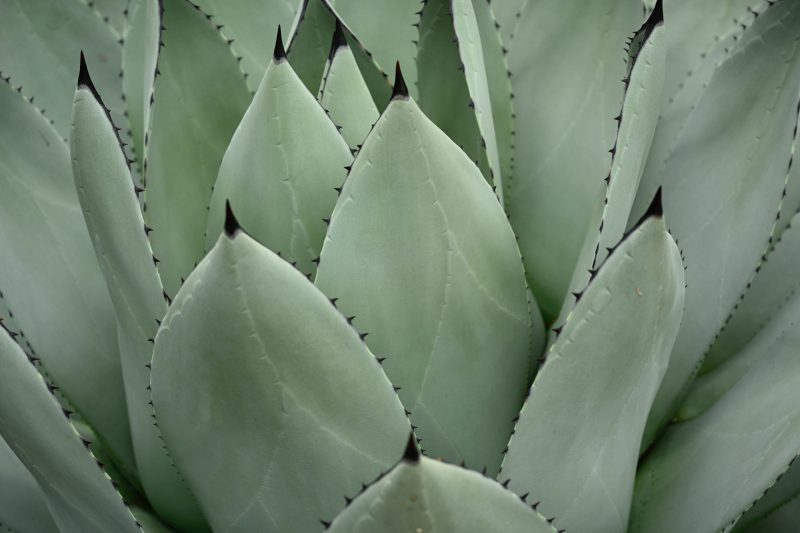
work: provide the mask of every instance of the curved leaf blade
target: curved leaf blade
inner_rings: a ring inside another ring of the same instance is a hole
[[[49,511],[44,494],[31,474],[1,436],[0,438],[0,527],[6,528],[15,533],[57,533],[58,529]]]
[[[546,361],[534,381],[529,399],[521,412],[502,467],[501,477],[511,477],[510,487],[517,493],[529,493],[541,502],[541,511],[548,516],[556,516],[558,526],[573,531],[625,531],[640,444],[649,409],[665,370],[682,315],[684,293],[683,272],[679,250],[668,234],[661,216],[645,220],[611,255],[581,297],[557,339],[548,352]]]
[[[287,56],[292,67],[310,92],[317,92],[321,85],[326,64],[329,57],[331,37],[333,35],[336,19],[323,0],[303,0],[300,15],[300,19],[287,50]]]
[[[216,531],[312,531],[321,518],[330,519],[340,505],[342,493],[351,492],[391,464],[410,428],[401,406],[379,364],[331,302],[295,269],[238,229],[238,223],[229,215],[225,233],[187,280],[169,310],[156,339],[152,379],[154,409],[167,446]]]
[[[152,341],[167,307],[146,234],[146,230],[127,164],[112,126],[89,80],[82,80],[75,94],[71,149],[74,179],[86,224],[116,312],[122,367],[137,468],[146,493],[154,507],[171,522],[193,530],[205,529],[201,515],[163,447],[151,420],[148,367],[152,356]]]
[[[0,434],[31,473],[44,494],[52,516],[61,531],[80,531],[101,533],[111,531],[138,533],[139,529],[132,514],[126,507],[107,476],[100,469],[82,443],[76,431],[70,424],[58,404],[48,391],[44,381],[19,347],[5,331],[0,331],[0,365],[4,369],[0,374],[0,388],[3,392],[3,400],[0,404]]]
[[[369,333],[368,344],[377,355],[388,359],[382,364],[408,410],[429,454],[454,462],[465,460],[469,466],[496,471],[526,386],[531,328],[524,276],[516,242],[502,208],[480,172],[463,152],[421,112],[414,101],[400,94],[394,98],[361,148],[335,209],[321,255],[316,284],[350,316],[360,331]],[[542,330],[533,331],[534,344],[541,340]]]
[[[0,288],[4,302],[14,314],[14,322],[31,347],[31,354],[40,359],[48,375],[60,388],[71,404],[104,439],[113,450],[117,459],[132,470],[134,462],[117,342],[114,310],[102,277],[83,218],[71,174],[67,144],[41,114],[6,83],[0,79],[0,237]]]
[[[234,135],[223,159],[212,197],[208,223],[206,245],[210,250],[222,231],[225,217],[225,205],[228,200],[254,238],[309,275],[314,271],[326,232],[325,219],[330,218],[337,198],[336,188],[341,188],[353,158],[348,146],[315,98],[305,87],[285,58],[275,58],[268,68],[258,90]]]
[[[663,382],[648,423],[645,442],[649,443],[675,412],[712,341],[750,281],[769,246],[786,180],[800,87],[800,5],[790,1],[780,0],[770,6],[745,32],[726,62],[717,69],[695,111],[688,121],[680,143],[668,161],[664,182],[664,207],[671,232],[679,242],[685,257],[687,285],[686,314]]]
[[[162,42],[158,60],[159,75],[155,79],[154,100],[151,112],[146,165],[145,220],[153,230],[150,239],[156,256],[159,260],[159,271],[167,294],[174,295],[182,282],[202,256],[204,248],[204,233],[212,190],[226,148],[250,100],[250,94],[230,48],[214,26],[201,11],[187,0],[163,0]]]

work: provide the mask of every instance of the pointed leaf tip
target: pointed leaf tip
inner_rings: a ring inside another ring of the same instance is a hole
[[[332,58],[338,49],[343,47],[347,47],[348,45],[344,31],[341,23],[337,18],[335,25],[335,29],[333,35],[330,53],[330,58]]]
[[[659,217],[663,216],[662,193],[662,189],[663,188],[659,187],[656,192],[648,208],[644,214],[642,218],[645,219],[651,217]]]
[[[233,211],[229,200],[226,200],[225,213],[224,231],[227,236],[233,238],[236,234],[236,233],[242,229]]]
[[[394,83],[391,99],[400,98],[408,98],[409,96],[408,89],[404,80],[401,69],[399,61],[396,64],[395,82]]]
[[[286,59],[286,53],[283,42],[281,26],[279,25],[278,27],[273,55],[273,59],[276,63]]]
[[[83,51],[80,51],[80,59],[79,72],[77,82],[77,86],[79,87],[83,86],[90,90],[95,96],[99,98],[97,91],[93,82],[90,75]]]
[[[420,453],[417,444],[416,439],[413,432],[410,432],[408,442],[406,448],[404,452],[403,459],[408,462],[415,463],[419,462],[420,458]]]

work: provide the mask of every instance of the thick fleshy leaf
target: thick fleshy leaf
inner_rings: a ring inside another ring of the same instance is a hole
[[[681,531],[686,533],[716,531],[730,525],[764,493],[787,468],[800,448],[800,367],[797,363],[797,348],[800,343],[800,329],[795,325],[763,347],[761,360],[724,396],[708,410],[696,418],[669,427],[644,458],[638,472],[631,515],[631,531],[652,533]]]
[[[749,526],[754,525],[759,522],[767,522],[768,516],[774,513],[781,513],[780,509],[800,496],[800,461],[795,459],[787,471],[782,474],[773,486],[769,487],[767,491],[751,508],[747,510],[737,522],[734,531],[738,532],[749,531]],[[793,524],[796,526],[798,522]]]
[[[629,225],[635,224],[650,203],[656,191],[663,183],[666,163],[679,141],[687,120],[696,107],[718,65],[725,60],[745,29],[755,20],[757,11],[740,6],[731,13],[731,8],[742,0],[705,1],[668,0],[664,8],[668,22],[667,33],[667,70],[662,98],[661,112],[648,159],[629,219]],[[693,42],[697,48],[684,49],[683,42]],[[763,2],[747,1],[763,11]],[[696,29],[695,24],[703,24],[702,30]],[[695,57],[686,56],[689,50]],[[681,64],[685,70],[674,67]],[[713,28],[714,33],[709,33],[708,28]]]
[[[0,288],[5,305],[13,312],[15,323],[32,349],[30,354],[40,358],[47,374],[61,389],[70,402],[113,450],[120,462],[131,468],[134,464],[117,343],[114,310],[102,277],[83,218],[73,182],[67,145],[44,117],[5,82],[0,80],[0,229]]]
[[[333,40],[330,56],[320,91],[320,102],[351,149],[358,149],[379,117],[379,113],[340,26],[339,26],[337,33]]]
[[[503,181],[493,115],[492,101],[481,33],[472,0],[434,0],[426,3],[422,13],[420,25],[420,41],[417,62],[419,73],[418,87],[420,107],[472,160],[476,161],[487,181],[494,185],[498,198],[503,199]],[[510,103],[510,88],[502,60],[502,51],[494,34],[496,47],[499,54],[489,59],[499,62],[501,81],[506,83],[506,97]],[[491,26],[492,22],[488,20],[483,23]]]
[[[630,71],[610,175],[594,268],[599,267],[608,255],[610,249],[617,245],[624,235],[628,219],[637,191],[658,120],[666,60],[665,29],[660,15],[656,15],[657,23],[648,29],[652,32],[640,38],[646,38],[637,54],[631,57]]]
[[[494,131],[497,147],[502,181],[506,182],[511,175],[513,167],[514,122],[512,90],[506,55],[507,51],[504,47],[500,35],[500,30],[494,17],[489,0],[472,0],[479,31],[485,67],[494,126]],[[508,200],[504,197],[504,202]]]
[[[337,198],[336,188],[341,188],[353,158],[348,146],[315,98],[305,87],[280,52],[267,69],[260,86],[232,139],[223,159],[211,202],[206,243],[209,250],[222,232],[225,216],[225,205],[228,200],[253,237],[307,274],[312,273],[321,250],[327,227],[324,219],[330,218]]]
[[[302,0],[277,0],[265,2],[261,0],[195,0],[196,4],[213,17],[215,24],[223,26],[220,30],[226,39],[233,40],[230,44],[232,49],[237,56],[242,58],[240,64],[242,71],[247,75],[249,87],[253,90],[257,88],[270,62],[270,53],[273,47],[277,30],[280,25],[285,31],[289,30],[302,4]],[[292,33],[288,32],[285,36],[290,37]]]
[[[338,298],[338,305],[348,315],[355,315],[357,330],[369,333],[368,344],[376,355],[387,358],[383,366],[404,403],[428,453],[455,463],[464,459],[470,467],[496,472],[527,384],[528,350],[531,327],[523,270],[514,236],[497,198],[470,159],[420,111],[413,99],[397,94],[361,148],[334,211],[322,253],[316,283],[328,296]],[[533,331],[534,344],[542,341],[541,323]]]
[[[0,12],[3,20],[0,35],[0,50],[4,51],[0,64],[0,69],[4,76],[10,76],[14,85],[23,87],[22,92],[29,98],[33,97],[37,106],[45,111],[61,137],[67,137],[71,122],[72,96],[75,85],[79,54],[82,50],[96,79],[98,89],[112,109],[112,115],[118,124],[123,124],[121,90],[119,71],[121,52],[120,35],[82,0],[63,0],[56,2],[48,0],[0,0]]]
[[[645,440],[648,444],[674,413],[707,350],[749,282],[769,245],[785,183],[797,116],[796,112],[800,87],[800,3],[780,0],[770,6],[742,35],[728,60],[717,69],[707,89],[687,123],[681,141],[668,161],[664,182],[664,207],[671,232],[678,241],[685,256],[687,291],[686,313],[665,377],[651,413]]]
[[[511,478],[510,486],[517,494],[529,493],[541,502],[540,510],[547,516],[557,516],[557,526],[570,531],[625,531],[641,439],[648,412],[664,372],[681,319],[684,295],[683,269],[678,248],[667,232],[663,219],[659,216],[649,218],[620,244],[585,291],[547,355],[544,365],[537,375],[510,442],[500,478]]]
[[[212,22],[187,0],[163,0],[162,43],[158,60],[159,74],[156,78],[146,158],[145,220],[154,231],[150,236],[165,289],[169,295],[174,295],[181,283],[202,256],[204,248],[204,234],[212,189],[226,148],[250,100],[250,94],[231,50]]]
[[[498,483],[475,472],[419,456],[414,448],[389,472],[359,494],[333,522],[327,530],[332,533],[382,533],[386,532],[465,533],[483,533],[489,531],[501,531],[505,533],[555,533],[556,529],[540,514]]]
[[[358,0],[324,0],[336,15],[364,46],[371,56],[384,72],[391,72],[398,60],[413,96],[416,90],[417,70],[416,63],[417,49],[416,43],[419,39],[419,14],[423,5],[423,0],[372,0],[365,2]]]
[[[515,100],[516,126],[514,172],[508,187],[511,222],[516,231],[530,282],[547,322],[552,322],[559,312],[587,233],[597,229],[591,225],[592,214],[602,203],[611,157],[609,150],[613,147],[618,125],[614,118],[621,110],[624,85],[621,81],[625,74],[625,41],[641,23],[642,9],[639,0],[606,0],[587,2],[572,0],[545,0],[525,3],[518,21],[508,57]]]
[[[793,217],[793,223],[784,233],[757,272],[745,293],[707,354],[702,368],[678,414],[680,419],[692,418],[710,406],[741,378],[751,365],[758,362],[761,355],[759,344],[775,337],[790,323],[800,318],[800,299],[797,295],[800,284],[797,273],[797,265],[800,260],[800,215]]]
[[[513,35],[516,29],[516,26],[521,17],[522,10],[526,3],[526,0],[508,0],[500,2],[489,2],[494,16],[499,26],[498,30],[500,34],[501,40],[508,49],[513,42]]]
[[[106,24],[110,25],[114,32],[122,35],[125,25],[126,14],[125,10],[129,5],[129,0],[92,0],[86,4],[95,11]]]
[[[0,437],[0,530],[7,530],[13,533],[56,533],[58,530],[49,512],[44,494],[31,474],[11,449],[2,437]]]
[[[145,150],[145,134],[149,128],[149,118],[160,36],[160,10],[158,0],[131,0],[128,10],[128,16],[122,51],[122,87],[133,150],[139,174],[143,176],[143,169]]]
[[[146,234],[146,230],[127,165],[113,129],[89,79],[82,79],[75,95],[73,126],[70,139],[74,179],[87,227],[116,312],[120,350],[128,409],[131,421],[136,462],[143,486],[152,504],[167,520],[182,527],[194,529],[204,527],[202,518],[167,454],[152,423],[149,390],[149,366],[152,355],[152,341],[167,307]]]
[[[19,347],[5,331],[0,330],[0,388],[3,392],[3,400],[0,404],[0,435],[34,477],[45,497],[52,516],[60,531],[72,531],[104,533],[109,531],[139,533],[134,517],[126,507],[109,479],[97,465],[46,386],[44,381]]]
[[[323,0],[303,0],[301,8],[301,16],[287,51],[287,55],[292,67],[310,92],[316,93],[320,87],[322,81],[326,63],[329,56],[331,37],[333,35],[336,19]]]
[[[182,286],[156,337],[152,382],[154,408],[167,445],[215,531],[313,531],[321,519],[331,519],[341,505],[342,494],[350,493],[388,467],[399,454],[410,424],[379,363],[333,304],[298,271],[241,231],[229,211],[225,233]]]
[[[622,109],[616,119],[620,124],[613,147],[611,168],[605,180],[604,201],[594,205],[591,216],[588,220],[587,232],[575,265],[569,291],[565,297],[557,319],[554,323],[557,327],[561,327],[575,304],[577,296],[586,288],[594,272],[623,237],[627,223],[628,215],[636,193],[657,121],[665,58],[663,12],[660,8],[654,11],[641,27],[631,38],[628,45],[627,73],[624,79],[625,87],[625,97]]]

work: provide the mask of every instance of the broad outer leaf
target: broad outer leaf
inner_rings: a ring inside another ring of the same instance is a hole
[[[664,7],[667,24],[667,69],[658,124],[645,168],[629,219],[629,225],[635,224],[640,218],[663,182],[667,160],[680,140],[683,129],[701,97],[718,65],[725,60],[745,29],[755,20],[757,12],[740,6],[734,8],[735,16],[729,9],[743,0],[698,0],[694,1],[678,0],[668,0]],[[746,0],[763,10],[764,1]],[[686,42],[694,43],[691,48],[683,49]],[[702,31],[695,28],[696,24],[702,24]],[[685,55],[686,50],[695,57]],[[676,64],[684,67],[675,69]]]
[[[333,522],[327,531],[334,533],[383,533],[387,532],[464,533],[483,533],[493,531],[508,533],[555,533],[556,529],[540,514],[498,483],[475,472],[423,457],[400,460],[393,469],[358,496]]]
[[[165,519],[183,528],[194,530],[205,527],[200,513],[163,447],[151,417],[148,368],[152,355],[152,340],[167,308],[147,237],[144,223],[128,168],[118,140],[101,104],[96,98],[91,85],[79,85],[75,95],[73,126],[70,139],[74,179],[87,227],[116,312],[120,350],[128,409],[130,415],[137,469],[146,493],[152,504]]]
[[[48,509],[44,494],[31,474],[11,449],[2,437],[0,437],[0,530],[15,533],[57,533],[58,530]]]
[[[423,5],[423,0],[371,0],[367,2],[360,0],[324,0],[336,15],[369,51],[377,64],[385,72],[391,72],[398,60],[413,96],[416,88],[417,73],[416,62],[417,50],[419,13]]]
[[[624,86],[621,81],[625,74],[625,42],[641,22],[642,8],[639,0],[603,0],[587,2],[580,0],[543,0],[525,4],[518,21],[508,57],[515,100],[516,130],[513,178],[508,184],[511,223],[517,233],[530,283],[548,324],[556,318],[568,289],[579,254],[591,225],[592,213],[602,204],[611,156],[618,125],[614,119],[621,107]]]
[[[368,344],[376,355],[387,358],[383,366],[409,412],[428,454],[454,462],[465,460],[468,465],[495,473],[524,394],[529,363],[528,349],[531,325],[522,266],[515,240],[499,202],[477,168],[461,150],[419,110],[414,101],[400,94],[393,99],[360,150],[335,209],[323,249],[316,283],[328,296],[338,298],[338,306],[348,315],[354,315],[358,331],[369,333]],[[542,341],[541,324],[536,324],[532,332],[535,345]]]
[[[537,375],[510,442],[500,477],[511,479],[510,486],[517,494],[529,493],[541,502],[540,511],[547,516],[556,516],[558,526],[569,531],[625,531],[641,439],[648,412],[666,367],[681,318],[684,298],[683,270],[678,248],[667,232],[662,217],[646,219],[612,254],[582,296],[547,355],[544,365]]]
[[[31,354],[41,359],[45,370],[69,401],[113,450],[119,461],[132,469],[134,464],[117,343],[114,310],[101,274],[84,221],[72,178],[67,145],[45,118],[6,83],[0,80],[0,236],[0,289],[5,304],[14,314],[14,321],[32,348]]]
[[[119,74],[121,51],[120,34],[108,24],[82,0],[0,0],[0,13],[2,17],[2,29],[0,33],[0,48],[3,52],[0,58],[0,72],[10,77],[14,85],[23,87],[22,92],[29,98],[33,97],[37,106],[45,111],[61,137],[67,137],[71,122],[72,99],[78,68],[79,55],[82,50],[95,77],[98,89],[112,109],[112,115],[118,124],[123,124],[121,90]]]
[[[402,442],[410,429],[401,405],[378,362],[331,302],[294,268],[238,229],[232,215],[220,240],[189,277],[172,304],[156,338],[152,383],[155,412],[167,445],[215,531],[267,532],[314,531],[321,519],[331,520],[341,505],[343,494],[352,493],[389,466],[401,452]]]
[[[651,533],[680,531],[689,533],[719,530],[731,524],[769,488],[794,458],[800,448],[800,366],[797,359],[797,348],[800,343],[800,329],[795,325],[763,347],[761,360],[724,396],[709,409],[697,418],[669,427],[644,458],[638,472],[631,515],[630,531]]]
[[[111,531],[123,533],[139,533],[134,517],[126,507],[109,479],[96,464],[58,404],[48,391],[44,381],[19,347],[4,330],[0,332],[0,388],[3,392],[3,400],[0,404],[0,435],[32,474],[44,495],[53,518],[60,531],[70,532],[103,533]]]
[[[758,17],[738,41],[728,60],[718,68],[696,109],[688,121],[680,143],[668,161],[664,185],[664,207],[669,226],[684,253],[688,288],[685,317],[661,388],[654,404],[644,442],[649,443],[674,413],[713,339],[745,289],[769,244],[786,178],[797,115],[796,111],[800,86],[800,4],[789,0],[779,0]]]
[[[322,82],[324,70],[329,56],[331,39],[334,32],[335,18],[323,0],[303,0],[300,13],[301,17],[293,35],[287,53],[288,58],[294,70],[309,90],[316,94]]]
[[[341,134],[351,149],[357,149],[364,141],[379,117],[379,113],[350,48],[340,32],[341,39],[334,41],[320,91],[320,102],[338,128]]]
[[[131,0],[128,10],[128,17],[122,52],[122,87],[133,149],[139,171],[143,176],[143,169],[145,150],[145,134],[149,128],[150,107],[157,62],[160,34],[160,10],[158,0]]]
[[[254,238],[308,274],[314,271],[314,262],[319,256],[327,227],[323,219],[330,218],[337,198],[336,188],[342,187],[353,158],[348,146],[315,98],[305,87],[284,58],[271,63],[224,156],[211,201],[206,242],[207,250],[213,246],[222,230],[225,216],[225,206],[228,199],[244,225]]]
[[[160,72],[155,81],[155,99],[150,117],[150,129],[146,166],[145,219],[154,232],[150,236],[165,289],[169,295],[174,295],[181,283],[202,256],[209,202],[221,161],[232,135],[250,100],[250,94],[230,48],[211,21],[187,0],[164,0],[162,46],[159,53],[158,68]]]
[[[213,17],[214,23],[223,26],[220,30],[227,39],[231,39],[231,47],[236,55],[242,58],[240,63],[242,71],[246,74],[250,88],[256,90],[268,65],[276,34],[279,26],[283,28],[285,37],[292,36],[287,32],[291,27],[294,19],[302,4],[302,0],[272,0],[268,1],[258,0],[194,0],[202,9]]]
[[[692,386],[678,414],[681,419],[693,417],[706,409],[733,386],[751,365],[758,362],[760,355],[758,343],[780,334],[783,328],[800,317],[800,298],[797,293],[800,283],[797,273],[797,265],[800,260],[800,215],[793,217],[793,223],[783,234],[754,277],[744,295],[712,346],[704,361],[704,367]]]

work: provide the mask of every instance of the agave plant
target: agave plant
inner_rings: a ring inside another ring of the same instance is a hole
[[[795,266],[800,258],[800,165],[793,165],[800,113],[800,4],[795,0],[668,0],[643,4],[638,0],[271,0],[240,2],[172,0],[0,0],[0,399],[0,529],[11,533],[176,531],[263,532],[631,532],[796,531],[800,522],[800,466],[791,466],[800,448],[800,279]]]

